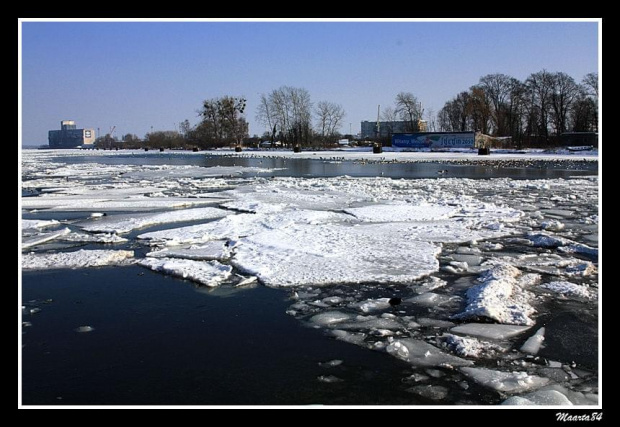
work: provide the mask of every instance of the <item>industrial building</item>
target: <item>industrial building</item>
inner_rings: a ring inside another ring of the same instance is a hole
[[[360,136],[362,139],[379,138],[386,138],[396,133],[402,133],[411,132],[409,121],[361,121],[361,131]],[[418,123],[419,131],[424,132],[427,130],[427,122],[424,120],[419,120]]]
[[[61,123],[61,130],[50,130],[48,133],[49,148],[77,148],[83,146],[92,146],[95,141],[95,129],[77,129],[74,120],[63,120]]]

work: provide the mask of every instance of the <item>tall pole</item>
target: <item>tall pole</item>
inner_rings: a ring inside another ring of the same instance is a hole
[[[377,139],[379,139],[380,135],[380,104],[378,105],[377,120]]]

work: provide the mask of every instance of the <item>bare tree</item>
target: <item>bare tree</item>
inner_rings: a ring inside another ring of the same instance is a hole
[[[553,87],[553,78],[552,74],[543,69],[542,71],[533,74],[528,77],[526,81],[526,86],[529,92],[530,109],[530,118],[536,120],[536,125],[534,130],[536,135],[547,141],[549,132],[549,119],[551,112],[551,98]]]
[[[565,73],[558,72],[552,74],[552,86],[551,97],[552,115],[551,115],[557,135],[559,135],[567,130],[567,127],[569,111],[573,103],[579,94],[579,88],[574,79]]]
[[[205,100],[199,114],[202,118],[201,123],[197,126],[196,133],[199,139],[206,143],[221,145],[233,142],[240,143],[245,136],[247,136],[248,130],[247,122],[243,116],[246,106],[246,101],[244,97],[238,97],[224,96],[224,97]]]
[[[316,107],[317,125],[319,134],[324,138],[333,136],[337,134],[337,131],[340,127],[345,114],[343,107],[339,104],[326,101],[320,101]]]
[[[394,124],[398,119],[398,113],[393,107],[389,106],[382,111],[381,115],[381,119],[386,127],[387,132],[390,136],[394,131]]]
[[[598,86],[598,72],[587,73],[582,82],[584,86],[588,89],[587,92],[590,95],[595,97],[596,102],[598,102],[599,91]]]
[[[261,101],[257,110],[256,115],[257,119],[270,128],[274,129],[273,133],[279,132],[279,137],[286,142],[298,143],[301,142],[308,142],[311,132],[312,108],[312,104],[309,93],[306,89],[287,86],[283,86],[274,90],[270,94],[261,96]]]
[[[417,98],[410,92],[400,92],[396,97],[396,110],[402,120],[407,122],[407,131],[411,132],[415,132],[419,130],[419,120],[421,117],[422,113],[420,104]]]
[[[494,135],[505,135],[509,133],[510,124],[509,123],[509,118],[512,100],[511,96],[514,86],[519,83],[517,79],[504,74],[499,73],[497,74],[490,74],[482,77],[479,82],[478,86],[484,90],[491,107],[491,115],[493,131]]]

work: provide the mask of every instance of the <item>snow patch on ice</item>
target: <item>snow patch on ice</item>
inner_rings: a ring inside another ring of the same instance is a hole
[[[231,276],[232,267],[221,264],[216,261],[200,261],[165,258],[158,259],[154,258],[146,258],[139,261],[138,264],[156,271],[190,280],[209,287],[216,287]]]
[[[29,229],[44,228],[60,224],[58,220],[36,220],[22,219],[21,224],[22,230]]]
[[[457,211],[455,207],[436,205],[411,205],[391,204],[387,205],[383,204],[381,205],[372,205],[361,207],[344,209],[345,212],[354,216],[359,220],[366,222],[401,222],[426,221],[443,219],[447,219],[453,213]]]
[[[167,247],[160,250],[153,251],[146,254],[147,257],[160,258],[181,258],[195,260],[216,260],[220,261],[230,258],[231,254],[231,246],[225,241],[219,240],[215,240],[199,245],[192,245],[188,247]]]
[[[471,357],[475,358],[486,357],[495,357],[498,353],[502,353],[506,351],[504,347],[485,341],[481,341],[475,338],[467,338],[447,333],[444,333],[442,336],[438,337],[438,343],[445,347],[459,356],[464,357]]]
[[[22,238],[22,250],[48,242],[57,239],[70,233],[70,228],[65,228],[60,230],[46,233],[40,233],[33,236]]]
[[[74,252],[48,253],[36,254],[24,254],[22,257],[22,269],[47,269],[70,268],[82,268],[126,264],[129,258],[134,256],[133,251],[121,250],[86,250],[82,249]]]

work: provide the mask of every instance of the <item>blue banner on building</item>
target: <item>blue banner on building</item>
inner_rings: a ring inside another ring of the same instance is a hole
[[[475,132],[419,132],[417,133],[400,133],[392,135],[392,146],[403,148],[474,148],[475,144]]]

